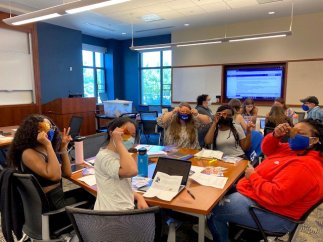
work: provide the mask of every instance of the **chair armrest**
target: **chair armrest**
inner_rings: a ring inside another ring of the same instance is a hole
[[[250,205],[249,210],[257,210],[255,209],[262,211],[276,216],[287,220],[294,223],[301,224],[305,222],[305,221],[300,220],[296,220],[292,218],[282,215],[279,214],[266,209],[257,205]]]
[[[63,208],[52,211],[41,214],[44,216],[49,216],[58,214],[66,212],[65,211],[65,207]],[[88,201],[83,201],[73,204],[72,204],[68,206],[75,207],[82,207],[84,205],[88,204]]]

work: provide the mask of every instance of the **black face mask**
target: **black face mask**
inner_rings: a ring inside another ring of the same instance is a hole
[[[230,125],[232,124],[233,120],[233,118],[231,117],[223,118],[225,117],[220,117],[219,121],[217,122],[221,125],[231,126]]]

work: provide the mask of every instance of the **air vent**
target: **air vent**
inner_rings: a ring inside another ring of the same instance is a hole
[[[141,17],[142,20],[146,22],[153,22],[162,20],[164,19],[159,16],[160,15],[154,14],[147,14],[149,15],[145,15]]]
[[[147,32],[152,31],[162,30],[174,28],[176,26],[166,26],[168,27],[163,27],[150,29],[140,30],[134,31],[137,33]]]
[[[275,2],[284,1],[282,0],[258,0],[256,1],[260,4],[265,4]]]

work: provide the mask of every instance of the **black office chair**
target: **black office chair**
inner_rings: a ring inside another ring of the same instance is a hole
[[[305,119],[305,112],[296,112],[295,110],[296,115],[297,113],[298,118],[298,122],[299,122]]]
[[[124,113],[119,116],[121,117],[129,117],[131,119],[136,120],[137,116],[137,113]]]
[[[157,111],[154,111],[150,112],[140,112],[141,123],[140,142],[140,143],[156,145],[160,145],[161,135],[158,131],[157,121],[158,113]],[[142,136],[143,134],[144,138],[143,140]]]
[[[83,117],[77,116],[72,116],[70,122],[69,126],[70,128],[70,134],[73,140],[75,139],[75,137],[80,135],[80,132],[83,120]]]
[[[266,136],[268,134],[273,132],[274,130],[274,128],[272,127],[266,127],[265,125],[264,132],[264,136]]]
[[[278,214],[270,211],[262,207],[256,205],[252,205],[249,207],[249,211],[251,215],[257,226],[257,228],[252,228],[247,226],[236,224],[230,224],[230,226],[235,226],[241,229],[238,233],[238,234],[242,235],[242,230],[247,230],[255,232],[257,232],[257,233],[259,237],[259,232],[264,242],[268,242],[268,238],[266,237],[281,237],[285,235],[286,235],[286,233],[272,231],[268,231],[264,230],[258,217],[257,218],[256,210],[264,211],[264,212],[278,216],[295,223],[295,227],[290,231],[287,233],[288,235],[288,242],[293,241],[296,236],[298,232],[300,227],[299,225],[305,223],[306,220],[311,213],[318,207],[322,204],[323,199],[321,199],[315,204],[298,220],[297,220],[284,216]],[[238,235],[237,237],[234,239],[237,239]]]
[[[89,241],[94,242],[99,242],[103,241],[108,242],[113,242],[117,241],[128,242],[136,241],[145,242],[154,242],[156,225],[155,224],[155,215],[159,210],[158,206],[145,209],[140,209],[121,211],[103,211],[80,209],[67,206],[66,209],[80,242],[85,242]]]
[[[72,226],[70,223],[67,215],[64,208],[53,211],[50,210],[50,206],[46,196],[36,178],[31,174],[21,174],[15,173],[14,176],[17,182],[17,186],[23,205],[24,214],[25,222],[23,227],[23,231],[27,236],[33,240],[58,241],[62,241],[59,237],[61,234],[72,231]],[[76,203],[70,206],[76,207],[79,206],[84,206],[88,203],[85,201],[83,202]]]

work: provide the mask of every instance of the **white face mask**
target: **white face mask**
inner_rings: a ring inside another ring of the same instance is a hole
[[[127,139],[129,140],[123,141],[123,143],[127,150],[128,150],[134,146],[135,140],[132,136],[131,138]]]

